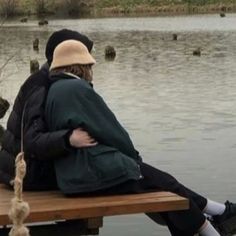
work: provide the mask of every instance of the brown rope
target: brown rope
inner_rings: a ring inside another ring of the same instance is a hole
[[[26,174],[26,164],[24,160],[23,143],[23,120],[25,108],[24,106],[23,115],[22,113],[21,132],[21,151],[17,156],[15,160],[15,167],[14,192],[14,197],[11,201],[11,208],[9,212],[9,218],[12,220],[13,224],[12,228],[9,234],[9,236],[30,236],[28,228],[24,226],[23,222],[27,217],[29,214],[30,210],[29,205],[27,202],[23,201],[23,180]]]

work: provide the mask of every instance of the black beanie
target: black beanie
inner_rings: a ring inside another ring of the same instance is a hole
[[[50,66],[53,58],[53,53],[58,44],[66,40],[71,40],[69,39],[77,40],[83,43],[87,48],[89,52],[91,52],[93,45],[93,41],[92,41],[86,36],[75,31],[67,29],[63,29],[53,33],[49,38],[47,43],[45,53],[47,60]]]

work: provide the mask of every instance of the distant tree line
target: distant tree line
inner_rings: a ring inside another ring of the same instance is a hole
[[[31,14],[42,15],[51,13],[55,13],[55,11],[65,11],[70,15],[76,15],[80,12],[86,10],[86,8],[91,6],[91,0],[0,0],[0,14],[5,17],[9,17],[22,14]]]
[[[213,4],[218,5],[230,4],[236,7],[236,0],[0,0],[0,12],[2,16],[9,17],[16,15],[23,14],[32,14],[41,15],[53,13],[58,13],[62,12],[62,15],[67,14],[71,16],[76,16],[82,13],[88,13],[92,8],[97,9],[102,9],[106,8],[113,7],[128,9],[133,9],[138,5],[142,6],[143,4],[145,5],[158,7],[165,6],[176,6],[180,5],[197,6],[201,6]]]
[[[12,16],[16,14],[17,0],[2,0],[0,1],[1,5],[1,15],[5,15],[3,16],[6,17]]]

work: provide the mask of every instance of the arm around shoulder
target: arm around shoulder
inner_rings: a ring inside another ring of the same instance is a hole
[[[44,104],[47,93],[47,90],[44,88],[40,88],[35,90],[35,92],[29,97],[25,108],[24,125],[24,137],[25,151],[29,156],[34,157],[38,159],[51,159],[56,158],[60,156],[67,154],[73,149],[67,146],[65,140],[67,133],[71,130],[67,129],[64,129],[52,132],[49,132],[47,125],[44,118]]]

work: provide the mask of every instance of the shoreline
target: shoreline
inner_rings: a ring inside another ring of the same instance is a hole
[[[236,3],[234,4],[226,4],[228,5],[220,4],[215,4],[201,5],[201,6],[190,4],[192,5],[184,4],[175,5],[157,6],[155,7],[147,5],[137,5],[136,7],[130,8],[121,8],[120,6],[114,7],[108,7],[96,10],[95,15],[96,16],[100,17],[105,16],[114,16],[112,17],[121,16],[171,16],[186,15],[205,14],[209,14],[236,13]]]
[[[96,4],[92,5],[83,5],[83,7],[77,6],[79,7],[75,8],[73,14],[68,10],[71,10],[61,3],[56,5],[53,5],[45,11],[44,11],[39,14],[38,15],[33,6],[27,5],[27,9],[24,5],[19,6],[13,15],[7,16],[8,19],[20,17],[34,17],[40,19],[55,17],[56,18],[87,18],[114,17],[118,17],[149,16],[174,16],[185,15],[208,14],[219,14],[236,13],[236,2],[234,3],[224,3],[199,5],[193,4],[181,3],[177,4],[159,5],[144,4],[130,5],[129,4],[123,5],[108,6]]]

